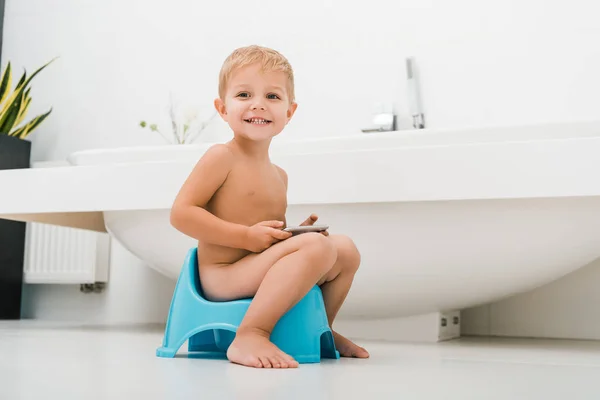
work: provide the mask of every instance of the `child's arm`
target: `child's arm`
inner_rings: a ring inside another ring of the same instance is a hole
[[[285,186],[286,193],[286,197],[287,199],[288,183],[288,176],[284,169],[283,169],[277,165],[273,164],[279,173],[282,180]],[[283,228],[287,227],[287,220],[285,215],[284,213],[283,222]]]
[[[248,227],[222,220],[206,210],[206,205],[225,180],[233,165],[233,155],[226,145],[219,144],[211,147],[200,159],[182,186],[173,204],[170,215],[170,221],[173,227],[187,235],[201,241],[236,248],[247,248],[247,233]]]

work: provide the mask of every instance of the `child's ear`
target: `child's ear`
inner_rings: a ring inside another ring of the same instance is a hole
[[[287,113],[287,122],[289,123],[297,108],[297,103],[293,102],[292,102],[288,108]]]
[[[225,104],[220,98],[216,98],[214,101],[214,105],[217,111],[224,121],[227,121],[227,113]]]

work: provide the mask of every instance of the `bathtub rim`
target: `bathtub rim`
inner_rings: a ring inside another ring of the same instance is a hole
[[[370,133],[355,133],[348,135],[298,138],[294,137],[289,138],[278,136],[272,142],[270,152],[275,153],[281,153],[286,155],[336,153],[368,151],[378,150],[411,149],[438,147],[468,146],[477,145],[491,145],[505,143],[522,143],[535,142],[580,140],[600,138],[600,120],[588,120],[584,121],[536,124],[475,126],[460,128],[455,127]],[[95,165],[108,165],[112,162],[89,162],[88,157],[107,157],[125,154],[134,154],[138,155],[147,154],[196,153],[200,154],[211,146],[225,143],[228,139],[223,141],[201,142],[183,145],[175,144],[111,147],[78,150],[67,155],[66,159],[70,165],[76,166]],[[300,144],[315,144],[340,141],[356,141],[360,142],[373,141],[400,140],[408,138],[430,138],[440,134],[444,139],[453,134],[474,134],[480,135],[485,140],[478,140],[465,142],[434,144],[429,143],[399,144],[392,147],[360,149],[334,149],[303,151],[298,152],[290,151],[289,147]],[[534,133],[546,128],[553,132],[561,132],[561,135],[548,135],[548,137],[539,137],[505,138],[507,132],[521,131]],[[159,160],[137,161],[135,162],[177,162],[173,157]],[[562,136],[562,132],[567,130],[587,133]],[[126,160],[118,163],[128,163]],[[83,162],[77,161],[83,158]]]

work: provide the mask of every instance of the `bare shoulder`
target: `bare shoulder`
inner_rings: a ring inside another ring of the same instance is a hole
[[[197,175],[201,174],[204,175],[208,173],[216,177],[227,175],[232,168],[235,160],[234,152],[225,144],[214,144],[200,157],[192,171],[192,175]]]
[[[273,164],[276,170],[279,172],[280,175],[287,188],[288,184],[288,176],[285,170],[277,165],[275,164]]]
[[[201,206],[206,204],[214,194],[224,183],[233,167],[235,159],[234,155],[227,145],[223,144],[215,144],[206,151],[198,161],[183,184],[175,200],[175,205],[188,205]]]
[[[202,180],[208,182],[212,182],[213,186],[222,183],[226,179],[233,167],[235,160],[235,156],[231,149],[225,144],[215,144],[208,149],[198,161],[191,174],[192,181]],[[200,182],[193,182],[196,185]]]
[[[198,163],[205,161],[205,162],[209,162],[226,163],[234,161],[234,155],[231,149],[225,144],[214,144],[207,150],[199,160]]]

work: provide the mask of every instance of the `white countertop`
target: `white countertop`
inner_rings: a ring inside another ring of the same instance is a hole
[[[322,154],[302,154],[273,157],[273,161],[287,170],[290,179],[289,204],[348,203],[414,201],[429,201],[581,196],[600,196],[600,137],[495,143],[464,144],[451,146],[430,146],[387,149],[342,151]],[[102,211],[121,210],[168,209],[193,166],[193,161],[177,162],[157,162],[39,168],[0,171],[0,217],[12,219],[45,222],[104,231]]]
[[[176,194],[190,170],[178,163],[132,164],[36,168],[0,171],[0,187],[5,188],[0,198],[0,217],[24,221],[37,221],[101,231],[105,231],[102,211],[137,209],[165,209],[170,207]],[[156,179],[162,177],[167,179]]]

